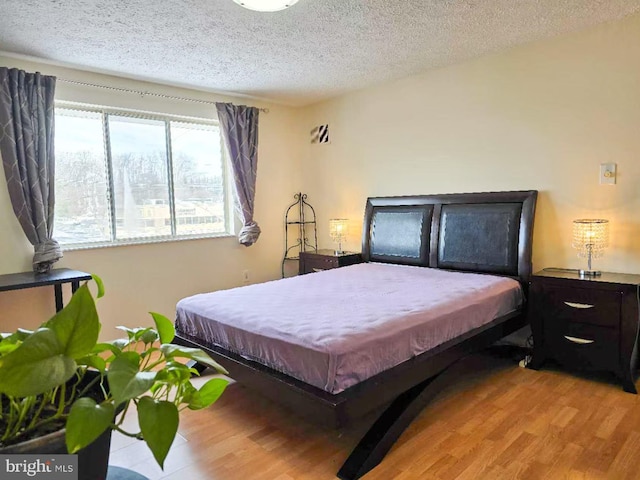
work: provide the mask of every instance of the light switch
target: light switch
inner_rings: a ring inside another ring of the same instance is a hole
[[[604,164],[600,164],[600,185],[616,185],[616,163],[606,163]]]

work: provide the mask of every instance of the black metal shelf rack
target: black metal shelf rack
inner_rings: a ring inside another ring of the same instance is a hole
[[[281,274],[283,279],[285,276],[285,265],[287,261],[298,260],[300,252],[311,251],[317,251],[317,227],[315,209],[306,201],[307,195],[300,192],[293,195],[296,201],[287,208],[285,215],[285,250],[281,267]]]

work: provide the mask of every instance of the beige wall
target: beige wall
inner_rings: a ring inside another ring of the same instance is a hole
[[[590,30],[513,49],[509,51],[353,93],[311,107],[305,110],[307,131],[318,124],[330,124],[331,145],[308,145],[302,169],[304,187],[320,215],[322,244],[329,246],[327,218],[347,216],[354,231],[347,244],[350,249],[359,250],[363,207],[367,196],[529,189],[540,190],[534,237],[534,268],[582,266],[571,247],[571,220],[582,217],[602,217],[611,220],[611,245],[597,267],[613,271],[640,273],[640,14],[619,22],[606,24]],[[599,186],[599,163],[617,162],[619,177],[616,186]]]
[[[269,107],[271,113],[261,116],[256,216],[264,232],[256,246],[244,249],[231,237],[67,252],[59,265],[84,270],[104,277],[108,294],[100,303],[104,338],[115,337],[115,324],[139,325],[148,322],[146,312],[151,309],[173,316],[176,300],[193,293],[241,285],[241,272],[249,268],[253,282],[278,278],[283,244],[283,212],[301,186],[318,212],[320,247],[329,247],[328,218],[350,217],[352,231],[346,247],[359,251],[363,207],[367,196],[525,189],[540,190],[534,242],[534,268],[581,266],[570,245],[571,220],[581,217],[605,217],[612,221],[611,246],[597,266],[605,270],[640,273],[640,14],[627,19],[568,36],[513,49],[509,51],[349,94],[302,110],[250,101],[252,105]],[[59,99],[211,118],[213,107],[58,84]],[[232,100],[239,104],[247,101],[0,57],[0,65],[13,66],[82,81],[209,100]],[[44,289],[0,294],[0,324],[5,331],[18,325],[32,327],[53,312],[52,289]],[[30,269],[31,250],[11,210],[6,188],[0,188],[0,274]],[[617,186],[598,185],[599,163],[617,162],[619,175]],[[310,146],[308,132],[314,125],[330,123],[332,144]]]
[[[97,274],[103,278],[108,294],[98,303],[103,325],[103,339],[119,336],[113,327],[122,324],[134,326],[150,323],[147,311],[157,311],[173,318],[177,300],[191,294],[242,285],[242,270],[249,269],[251,282],[264,281],[280,277],[280,261],[283,250],[283,212],[300,188],[298,139],[303,135],[295,109],[239,98],[226,97],[28,62],[0,56],[0,65],[20,68],[55,75],[61,78],[211,101],[229,101],[269,108],[269,113],[260,115],[258,180],[255,217],[263,231],[259,241],[249,249],[240,245],[233,237],[92,249],[65,252],[64,257],[56,266],[73,268]],[[70,85],[58,82],[56,99],[159,112],[214,118],[215,106],[154,98]],[[34,327],[54,313],[52,287],[0,294],[0,331],[10,331],[19,325],[26,328]],[[30,270],[32,251],[12,211],[6,188],[0,189],[0,274]],[[3,170],[0,174],[0,185],[6,185]]]

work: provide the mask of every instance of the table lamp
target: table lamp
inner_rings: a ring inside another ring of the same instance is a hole
[[[342,241],[346,239],[348,231],[348,219],[330,219],[329,222],[330,232],[330,236],[334,243],[338,243],[338,248],[335,252],[335,254],[340,254],[344,253],[342,250]]]
[[[609,221],[604,219],[578,219],[573,221],[573,236],[572,247],[578,250],[578,257],[588,258],[588,270],[580,270],[580,275],[589,277],[602,275],[600,271],[592,270],[592,258],[597,258],[602,257],[604,250],[608,245],[609,239]]]

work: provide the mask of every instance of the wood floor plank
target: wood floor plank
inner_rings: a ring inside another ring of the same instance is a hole
[[[536,371],[519,368],[516,360],[484,353],[468,357],[452,368],[442,390],[414,421],[379,466],[364,476],[362,480],[494,480],[507,479],[530,480],[591,480],[640,478],[640,401],[637,396],[623,392],[619,385],[600,376],[576,375],[554,368]],[[183,411],[178,436],[167,458],[165,471],[160,470],[145,444],[114,433],[110,463],[135,470],[154,480],[331,480],[367,428],[367,422],[337,431],[311,424],[242,386],[235,383],[229,387],[218,403],[203,411]],[[127,420],[127,425],[135,425],[134,418]]]
[[[627,479],[637,479],[640,471],[640,459],[638,453],[640,450],[640,433],[636,431],[632,431],[629,436],[620,449],[611,465],[609,471],[614,478]]]

